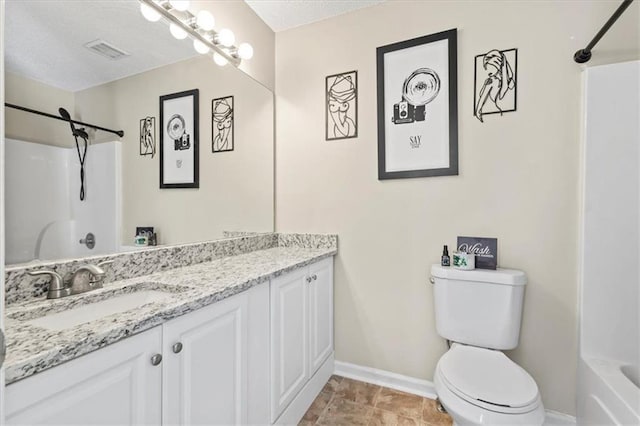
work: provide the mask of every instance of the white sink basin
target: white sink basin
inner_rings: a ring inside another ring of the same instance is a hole
[[[42,316],[32,320],[26,321],[26,323],[39,327],[51,330],[58,331],[72,328],[85,323],[97,320],[110,315],[121,313],[138,308],[149,303],[165,300],[173,294],[157,290],[143,290],[131,293],[114,296],[104,300],[86,304],[67,310],[60,312]]]

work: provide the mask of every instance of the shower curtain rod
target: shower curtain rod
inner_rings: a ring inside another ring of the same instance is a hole
[[[591,51],[593,48],[610,28],[611,28],[616,21],[622,14],[631,4],[634,0],[624,0],[622,3],[610,18],[586,47],[577,51],[574,55],[574,60],[578,63],[585,63],[590,60],[592,55]]]
[[[17,105],[8,103],[5,103],[5,106],[11,108],[35,114],[63,121],[69,123],[69,121],[59,116]],[[75,120],[71,120],[72,123],[111,133],[118,135],[120,137],[124,136],[124,130],[114,130],[90,124]]]

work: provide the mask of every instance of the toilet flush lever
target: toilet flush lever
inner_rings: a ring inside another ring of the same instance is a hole
[[[430,277],[429,280],[431,284],[435,284],[435,280],[434,277]]]

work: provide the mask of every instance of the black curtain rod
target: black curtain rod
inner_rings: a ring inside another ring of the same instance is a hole
[[[575,62],[580,63],[584,63],[590,60],[592,55],[591,51],[593,48],[610,28],[611,28],[616,21],[622,14],[631,4],[634,0],[624,0],[622,3],[610,18],[591,41],[584,49],[579,50],[574,54],[574,58]]]
[[[31,113],[67,122],[68,124],[69,120],[64,119],[60,116],[32,109],[9,103],[5,103],[5,107],[7,107]],[[114,130],[90,124],[74,120],[70,120],[75,124],[76,124],[111,133],[118,135],[120,137],[124,136],[124,130]]]

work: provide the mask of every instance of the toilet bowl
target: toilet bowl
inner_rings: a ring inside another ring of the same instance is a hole
[[[452,417],[455,425],[543,425],[545,414],[536,383],[527,372],[507,357],[501,351],[454,343],[449,351],[442,356],[437,365],[434,380],[437,394],[441,403]]]

